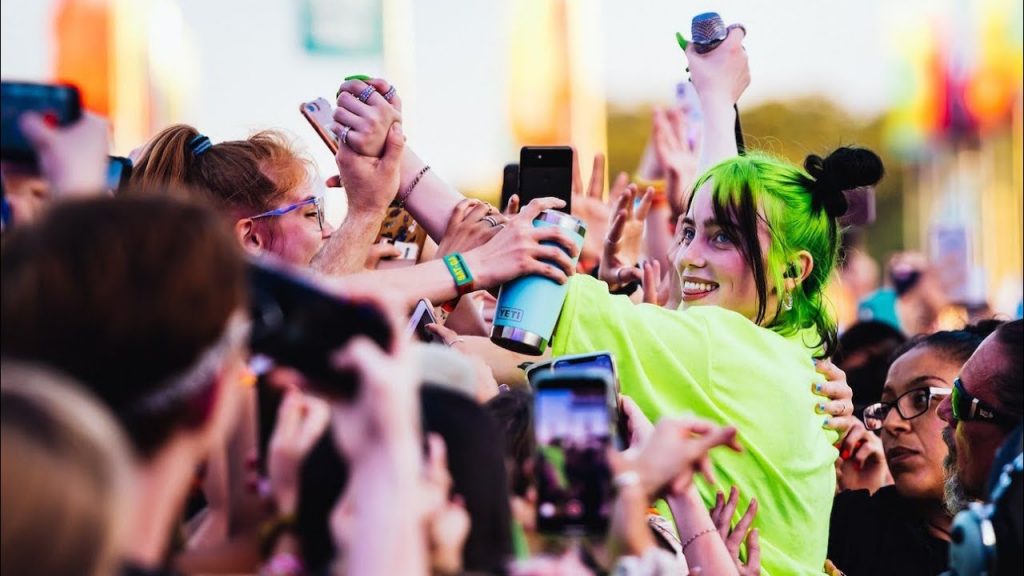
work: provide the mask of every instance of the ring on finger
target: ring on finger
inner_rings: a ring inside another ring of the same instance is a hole
[[[382,95],[386,101],[390,102],[396,94],[396,89],[394,85],[391,85],[387,91]]]
[[[446,342],[445,345],[450,348],[455,346],[456,344],[465,342],[464,338],[459,337],[449,342]]]
[[[613,240],[608,236],[606,236],[604,240],[606,244],[613,245],[618,245],[620,244],[622,239],[620,238],[617,240]]]
[[[340,134],[339,139],[341,143],[347,146],[347,140],[350,130],[351,132],[351,127],[347,126],[343,126]]]
[[[362,90],[358,97],[359,101],[366,103],[368,99],[372,96],[372,94],[376,92],[376,89],[372,85],[368,85],[367,87]]]
[[[489,223],[491,227],[495,227],[499,225],[500,224],[498,220],[494,216],[488,215],[481,219],[481,221],[485,221]]]

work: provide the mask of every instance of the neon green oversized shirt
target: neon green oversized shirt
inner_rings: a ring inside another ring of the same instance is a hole
[[[614,354],[623,392],[632,397],[653,422],[662,416],[687,414],[737,428],[745,452],[737,454],[722,448],[711,452],[718,488],[710,487],[699,478],[696,484],[706,504],[713,504],[717,488],[727,493],[733,484],[740,490],[740,502],[733,520],[737,521],[754,495],[759,501],[758,513],[754,526],[759,529],[763,573],[777,575],[821,573],[826,558],[830,510],[835,488],[836,433],[822,429],[824,417],[814,413],[813,383],[825,380],[814,369],[811,350],[796,336],[790,339],[757,325],[741,315],[719,307],[703,306],[674,311],[651,305],[634,305],[627,297],[610,295],[605,284],[587,276],[573,276],[552,344],[553,356],[609,349]]]

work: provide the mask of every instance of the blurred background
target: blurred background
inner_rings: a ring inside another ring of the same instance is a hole
[[[1,0],[3,79],[74,82],[81,87],[86,107],[111,119],[117,155],[125,155],[161,128],[176,121],[193,124],[215,141],[238,138],[263,127],[288,131],[316,161],[324,178],[334,171],[332,158],[298,112],[299,103],[321,96],[331,99],[344,76],[360,73],[388,78],[403,97],[405,131],[413,148],[461,191],[496,201],[505,164],[517,161],[520,145],[575,144],[587,174],[593,153],[608,152],[610,174],[635,169],[649,134],[651,107],[673,105],[677,83],[686,80],[685,60],[673,37],[677,30],[688,36],[690,19],[702,11],[718,10],[726,21],[745,24],[753,83],[739,104],[748,147],[767,150],[799,163],[806,154],[855,143],[880,151],[888,174],[877,190],[876,220],[861,234],[863,251],[878,263],[900,250],[921,251],[937,268],[944,292],[954,301],[1014,314],[1022,292],[1022,155],[1022,6],[1015,0],[925,0],[837,2],[736,0],[720,4],[672,0],[617,2],[609,0],[434,0]],[[334,220],[344,215],[343,195],[334,193],[328,204]]]

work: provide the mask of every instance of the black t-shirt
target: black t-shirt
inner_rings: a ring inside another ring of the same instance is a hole
[[[926,521],[918,515],[909,502],[900,496],[894,486],[885,486],[871,495],[867,490],[845,491],[835,497],[831,514],[828,555],[836,567],[849,576],[920,575],[934,576],[946,570],[948,563],[948,542],[935,538],[928,530]]]

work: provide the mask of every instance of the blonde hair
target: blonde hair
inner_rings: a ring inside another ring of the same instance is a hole
[[[124,530],[132,494],[129,450],[116,423],[104,409],[67,379],[40,368],[5,361],[2,366],[2,434],[1,472],[2,480],[2,576],[32,574],[39,576],[85,575],[104,576],[119,573],[123,552]]]

